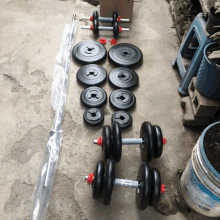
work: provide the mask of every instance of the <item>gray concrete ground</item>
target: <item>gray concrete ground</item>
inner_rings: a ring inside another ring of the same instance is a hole
[[[129,131],[123,132],[123,137],[138,137],[141,123],[147,120],[154,124],[160,125],[168,142],[160,159],[153,160],[150,165],[160,170],[163,183],[168,187],[168,192],[163,196],[155,209],[149,208],[144,211],[138,211],[135,204],[135,190],[127,188],[115,188],[113,194],[111,205],[107,207],[92,199],[92,190],[84,181],[84,175],[93,171],[98,160],[102,159],[101,148],[93,145],[91,141],[101,135],[101,127],[94,129],[83,124],[83,115],[85,108],[81,106],[79,97],[83,88],[76,81],[76,73],[80,66],[71,61],[69,84],[65,114],[62,127],[63,131],[63,138],[59,161],[53,189],[47,214],[47,219],[59,220],[72,219],[118,219],[176,219],[208,219],[188,210],[178,192],[178,177],[177,170],[184,168],[190,157],[192,149],[199,135],[200,131],[195,132],[182,126],[181,120],[182,112],[180,105],[180,98],[177,91],[179,80],[178,74],[171,67],[171,62],[174,58],[179,48],[178,42],[169,12],[169,4],[164,0],[145,0],[134,3],[134,22],[130,25],[131,31],[121,35],[117,42],[130,43],[136,45],[142,50],[144,57],[143,65],[135,69],[140,76],[140,85],[134,92],[137,99],[136,108],[132,111],[133,125]],[[0,130],[1,136],[0,201],[0,219],[14,219],[19,220],[29,219],[33,196],[43,152],[46,146],[48,135],[53,123],[54,113],[50,100],[53,70],[62,32],[65,24],[71,22],[72,14],[76,12],[78,20],[82,15],[89,16],[98,8],[79,0],[67,1],[50,0],[44,1],[23,0],[19,1],[9,0],[1,0],[0,5],[0,27],[1,32],[0,45],[1,50],[0,59]],[[124,146],[121,162],[116,165],[116,177],[135,179],[141,161],[138,146]],[[86,40],[94,39],[92,33],[78,28],[76,43]],[[104,107],[105,117],[105,124],[110,124],[112,114],[114,110],[108,104]],[[109,41],[113,38],[111,33],[101,32],[100,38],[107,38],[107,50],[111,47]],[[114,68],[107,60],[101,65],[109,71]],[[109,96],[113,90],[107,82],[103,87]],[[80,21],[78,25],[86,25],[87,22]]]

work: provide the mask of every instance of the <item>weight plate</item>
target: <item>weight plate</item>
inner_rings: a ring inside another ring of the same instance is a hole
[[[77,44],[73,47],[72,54],[73,59],[77,62],[84,65],[89,64],[95,64],[102,61],[106,58],[107,54],[107,51],[105,47],[101,44],[97,42],[93,41],[84,41]]]
[[[113,150],[113,157],[117,163],[118,162],[119,162],[121,158],[122,150],[122,146],[121,131],[120,126],[118,122],[113,122],[112,125],[112,134]]]
[[[115,175],[115,163],[113,159],[108,159],[107,162],[104,176],[103,187],[103,205],[109,205],[111,200],[112,190],[113,190],[113,186]]]
[[[121,129],[126,129],[131,126],[133,120],[131,114],[125,111],[119,111],[115,112],[112,116],[112,121],[113,123],[118,122],[120,126]]]
[[[136,99],[133,93],[125,89],[118,89],[111,93],[109,100],[110,104],[118,110],[129,110],[133,108],[136,102]]]
[[[107,71],[101,66],[94,64],[88,64],[90,65],[86,65],[80,68],[77,73],[77,78],[78,82],[79,82],[83,85],[87,87],[92,86],[98,86],[105,82],[107,79]]]
[[[118,17],[118,13],[117,12],[113,12],[112,18],[113,18],[112,24],[113,26],[116,21],[117,21]]]
[[[80,97],[82,104],[89,108],[99,108],[103,106],[107,101],[107,95],[105,91],[101,88],[93,86],[94,87],[89,87],[83,90]]]
[[[159,158],[162,154],[163,150],[163,137],[162,132],[160,127],[156,125],[157,126],[153,126],[154,134],[155,150],[154,158],[155,156],[155,158]]]
[[[93,27],[92,31],[93,29],[93,33],[96,37],[99,33],[99,21],[97,19],[93,19]]]
[[[87,110],[84,113],[83,117],[84,121],[86,124],[94,126],[99,125],[104,121],[104,115],[102,111],[100,109],[96,108],[91,108]]]
[[[153,128],[151,124],[151,123],[146,121],[142,124],[140,134],[140,138],[144,139],[143,140],[143,144],[140,145],[140,148],[141,158],[143,162],[150,162],[154,156],[154,151],[155,153],[154,147]]]
[[[94,11],[93,14],[93,21],[95,19],[96,21],[99,17],[99,15],[98,11]]]
[[[109,50],[109,58],[115,65],[120,66],[129,67],[133,67],[140,63],[142,61],[143,57],[143,55],[140,49],[137,47],[131,44],[123,43],[115,45]]]
[[[135,87],[138,84],[139,80],[138,74],[133,70],[125,67],[120,67],[112,70],[109,75],[109,83],[115,87],[121,89],[131,89]]]
[[[107,159],[111,157],[112,155],[112,147],[111,132],[110,126],[106,125],[104,127],[103,125],[102,136],[102,147],[104,154],[105,158]]]
[[[93,191],[93,197],[94,199],[98,199],[100,198],[103,187],[104,171],[104,162],[102,161],[98,161],[97,166],[96,164],[96,168],[94,172],[94,178],[92,183]]]
[[[136,203],[137,207],[141,210],[145,210],[149,204],[151,191],[151,182],[150,168],[148,164],[146,163],[141,163],[138,173],[137,180],[139,183],[139,187],[136,191]]]
[[[113,26],[113,30],[114,38],[117,38],[119,34],[119,22],[117,21],[115,22],[114,22]]]
[[[150,170],[151,176],[151,186],[152,186],[150,199],[149,204],[151,206],[155,206],[159,200],[160,199],[161,191],[161,181],[160,172],[156,169],[152,169]]]

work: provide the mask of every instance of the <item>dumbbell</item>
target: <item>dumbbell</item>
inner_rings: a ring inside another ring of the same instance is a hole
[[[112,18],[110,17],[99,17],[99,15],[98,11],[94,11],[93,14],[93,16],[89,17],[84,17],[81,19],[88,20],[92,21],[97,20],[101,22],[111,22],[112,24],[113,25],[116,21],[121,22],[129,22],[129,19],[122,19],[120,16],[119,17],[117,12],[113,12]]]
[[[162,132],[160,127],[156,125],[152,126],[150,122],[147,121],[142,124],[140,132],[140,138],[121,138],[121,131],[120,126],[118,122],[113,122],[112,125],[112,132],[109,125],[103,126],[102,135],[103,136],[97,139],[99,140],[94,140],[94,144],[100,145],[103,149],[105,158],[110,158],[111,156],[116,160],[114,161],[119,162],[121,158],[122,150],[122,145],[134,145],[139,144],[140,146],[140,150],[141,158],[143,162],[149,162],[154,158],[158,158],[162,155],[163,149],[163,145],[167,144],[166,143],[166,139],[164,138],[163,137]]]
[[[98,20],[94,20],[93,23],[93,25],[89,26],[81,26],[81,29],[88,29],[92,30],[94,35],[98,35],[99,34],[99,30],[104,31],[113,31],[114,37],[117,38],[120,32],[121,34],[122,32],[123,31],[129,31],[129,28],[123,28],[119,26],[119,22],[117,20],[114,24],[113,27],[103,26],[99,26],[99,24]]]
[[[93,191],[93,199],[97,199],[101,198],[104,205],[109,205],[111,201],[111,197],[113,188],[113,186],[118,186],[136,188],[136,204],[139,209],[142,210],[146,209],[148,205],[151,206],[155,206],[159,200],[162,192],[163,194],[166,190],[165,185],[161,184],[161,180],[160,173],[157,169],[150,169],[149,163],[141,163],[137,176],[137,180],[131,180],[115,178],[115,161],[111,158],[107,160],[105,170],[104,167],[104,161],[99,161],[96,166],[96,168],[93,173],[85,177],[85,179],[89,185],[92,185]]]

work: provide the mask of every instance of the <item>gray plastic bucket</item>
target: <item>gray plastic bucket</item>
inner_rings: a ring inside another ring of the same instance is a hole
[[[220,217],[220,175],[214,168],[210,163],[205,153],[204,147],[203,142],[204,144],[204,137],[207,131],[212,127],[220,123],[220,122],[215,122],[217,123],[212,124],[205,129],[201,135],[198,141],[193,150],[191,158],[182,175],[180,181],[180,190],[182,195],[189,207],[201,214],[211,217]]]

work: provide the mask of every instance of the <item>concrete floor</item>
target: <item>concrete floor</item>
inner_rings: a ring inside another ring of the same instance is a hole
[[[123,133],[123,137],[138,137],[141,123],[147,120],[154,124],[161,126],[164,135],[168,141],[161,158],[153,160],[150,165],[160,170],[163,183],[168,187],[168,192],[163,196],[155,209],[149,207],[146,211],[137,211],[135,203],[135,190],[127,188],[115,188],[113,194],[111,205],[107,207],[92,199],[92,191],[83,179],[85,175],[92,172],[98,160],[102,159],[102,153],[100,148],[92,144],[93,140],[101,135],[101,127],[95,129],[85,126],[83,122],[83,115],[85,108],[81,106],[79,97],[83,88],[76,81],[76,73],[80,66],[71,61],[69,84],[65,114],[62,127],[63,135],[59,161],[53,189],[47,213],[47,219],[59,220],[74,219],[92,220],[97,219],[170,219],[209,219],[187,209],[178,191],[178,177],[177,170],[184,168],[190,157],[192,149],[200,133],[184,127],[181,122],[182,112],[180,105],[180,98],[177,91],[179,80],[178,74],[171,67],[171,62],[174,58],[179,48],[175,30],[171,28],[172,24],[168,3],[164,0],[144,0],[140,2],[135,2],[133,20],[130,33],[123,33],[117,43],[130,43],[139,47],[143,51],[144,61],[142,66],[135,69],[140,79],[140,85],[134,92],[137,99],[136,108],[132,111],[133,125],[131,129]],[[82,15],[90,16],[94,10],[100,9],[78,0],[67,1],[49,0],[45,1],[41,0],[34,1],[30,0],[1,0],[0,5],[0,28],[1,32],[0,45],[0,122],[1,144],[0,193],[0,219],[20,220],[29,219],[35,187],[43,154],[54,119],[54,113],[51,103],[51,88],[55,56],[58,50],[64,25],[71,22],[72,14],[76,13],[79,20]],[[121,162],[116,165],[116,177],[136,179],[138,169],[141,161],[138,146],[124,146]],[[76,43],[86,40],[94,40],[91,32],[78,28]],[[105,117],[105,124],[110,124],[114,110],[108,104],[104,107]],[[101,32],[100,38],[107,38],[106,49],[110,48],[111,33]],[[107,60],[102,65],[108,72],[114,68]],[[109,96],[113,89],[106,83],[103,87]],[[87,25],[87,22],[80,21],[79,25]]]

